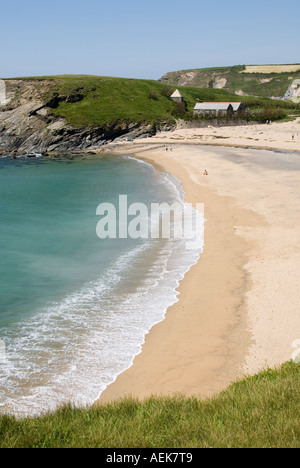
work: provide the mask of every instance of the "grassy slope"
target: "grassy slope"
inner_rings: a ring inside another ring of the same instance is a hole
[[[123,121],[127,120],[154,124],[163,121],[172,121],[176,115],[176,107],[173,101],[163,94],[166,86],[156,81],[120,78],[88,76],[60,76],[52,78],[54,82],[54,88],[60,95],[69,94],[75,89],[82,88],[79,92],[85,95],[85,99],[77,103],[62,102],[53,113],[66,117],[70,123],[76,126],[91,125],[104,125],[117,120]],[[239,100],[224,90],[202,90],[189,88],[181,89],[188,104],[189,111],[193,109],[197,97],[206,100]],[[176,87],[169,86],[169,94],[175,91]]]
[[[91,126],[105,126],[117,121],[129,121],[156,125],[162,122],[174,122],[174,119],[179,117],[175,103],[169,97],[177,86],[167,86],[157,81],[106,77],[73,75],[75,76],[68,76],[44,77],[53,81],[53,85],[46,95],[45,99],[50,99],[55,91],[60,95],[70,95],[75,91],[84,95],[84,99],[76,103],[61,102],[57,108],[53,109],[53,113],[67,118],[70,123],[76,127]],[[201,101],[238,101],[242,99],[224,90],[207,88],[179,87],[187,104],[187,116],[191,117],[197,99]],[[290,108],[293,104],[265,99],[246,97],[242,101],[252,109],[263,109],[267,107],[277,107]]]
[[[234,67],[227,67],[200,69],[178,71],[167,74],[168,80],[167,79],[168,84],[176,85],[182,76],[187,72],[195,72],[195,78],[188,84],[191,86],[204,87],[208,87],[211,81],[213,81],[216,77],[221,78],[227,78],[227,83],[225,89],[232,93],[241,89],[245,93],[253,96],[266,97],[283,97],[289,87],[295,79],[300,79],[300,71],[295,72],[277,73],[240,73],[244,68],[244,66],[236,66]],[[266,79],[271,79],[271,81],[262,83],[261,81]]]
[[[226,447],[300,447],[300,423],[299,419],[300,405],[300,365],[289,362],[276,370],[269,370],[258,375],[235,384],[214,398],[202,401],[195,398],[152,398],[142,403],[131,400],[125,400],[115,404],[91,409],[73,409],[69,407],[62,408],[55,413],[39,418],[18,420],[5,416],[0,417],[0,447],[87,447],[142,448],[147,447],[160,448]]]
[[[86,125],[104,125],[117,120],[123,121],[128,120],[136,122],[142,122],[153,123],[159,120],[169,120],[173,107],[172,102],[157,93],[159,90],[156,82],[145,80],[125,79],[119,78],[88,76],[61,76],[52,78],[55,83],[55,89],[60,94],[70,94],[74,89],[83,88],[78,91],[86,96],[83,100],[77,103],[72,103],[62,102],[53,113],[67,117],[68,121],[74,125],[80,127]],[[149,99],[149,93],[157,94],[157,99]]]

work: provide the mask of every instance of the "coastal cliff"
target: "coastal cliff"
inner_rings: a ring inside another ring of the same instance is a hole
[[[140,136],[149,136],[155,133],[155,127],[149,123],[115,119],[100,125],[72,125],[66,117],[55,114],[55,110],[62,102],[74,104],[83,100],[85,95],[75,88],[65,95],[56,91],[55,81],[44,79],[12,79],[10,80],[0,80],[0,154],[13,153],[21,154],[30,152],[73,151],[98,147],[110,141],[123,136],[136,138]]]
[[[52,77],[0,79],[0,155],[13,154],[59,152],[74,152],[84,150],[92,150],[119,139],[147,137],[155,135],[159,131],[172,130],[183,123],[189,127],[201,127],[209,125],[239,125],[241,120],[248,122],[253,121],[264,122],[269,119],[273,121],[291,116],[299,115],[300,105],[294,102],[247,96],[242,97],[246,110],[244,115],[234,119],[219,119],[213,122],[207,117],[196,119],[193,112],[196,102],[211,101],[239,102],[242,98],[222,88],[222,80],[217,81],[216,88],[202,88],[189,86],[179,87],[184,100],[184,105],[174,102],[170,97],[177,87],[157,81],[82,75],[61,75]]]

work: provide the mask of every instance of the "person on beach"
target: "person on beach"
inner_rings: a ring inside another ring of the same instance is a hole
[[[208,174],[207,170],[205,169],[203,173],[204,176],[207,176]]]

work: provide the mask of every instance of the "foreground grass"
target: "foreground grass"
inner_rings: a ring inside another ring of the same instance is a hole
[[[186,398],[179,396],[175,398],[151,398],[143,403],[128,399],[117,403],[101,407],[88,409],[75,409],[69,406],[39,418],[17,420],[11,416],[0,416],[0,448],[22,447],[67,448],[77,447],[122,448],[177,448],[212,447],[300,447],[300,423],[299,419],[300,407],[300,364],[288,363],[276,370],[269,370],[235,384],[214,398],[203,401],[195,398]]]

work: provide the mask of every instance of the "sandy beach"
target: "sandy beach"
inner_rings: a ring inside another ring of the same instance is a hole
[[[153,140],[156,138],[159,143],[165,141],[169,144],[181,142],[187,144],[199,143],[206,145],[234,146],[243,148],[258,148],[273,149],[287,151],[300,151],[300,118],[292,122],[274,123],[267,125],[265,124],[247,125],[227,127],[217,127],[209,126],[199,129],[191,129],[179,128],[173,132],[167,132],[158,134]]]
[[[123,153],[129,152],[147,160],[180,179],[188,203],[205,203],[205,249],[196,265],[188,272],[178,288],[178,302],[168,309],[165,320],[152,328],[145,341],[142,351],[135,359],[131,368],[121,374],[101,395],[99,404],[130,395],[142,399],[151,395],[172,395],[176,393],[206,397],[215,394],[246,374],[253,374],[269,366],[275,366],[292,359],[294,341],[300,338],[300,255],[299,244],[300,222],[299,210],[300,178],[300,127],[299,121],[237,127],[182,129],[139,140],[135,143],[118,143],[107,149]],[[209,173],[203,176],[204,169]]]

